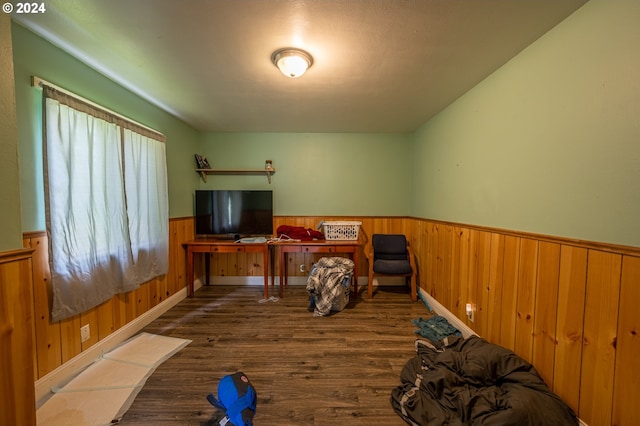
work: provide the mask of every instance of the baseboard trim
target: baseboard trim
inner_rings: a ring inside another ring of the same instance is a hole
[[[104,353],[109,351],[124,341],[136,334],[146,326],[183,300],[187,295],[186,287],[179,291],[164,301],[125,325],[97,343],[50,372],[35,382],[35,395],[38,407],[51,393],[51,388],[67,381],[99,358]],[[201,287],[200,281],[196,281],[194,286],[196,290]]]
[[[219,285],[242,286],[264,286],[264,278],[261,274],[260,276],[209,276],[209,285]],[[276,286],[279,281],[277,276],[275,279]],[[268,281],[271,286],[271,280],[269,276]]]
[[[264,276],[210,276],[210,285],[226,285],[249,286],[264,286]],[[382,285],[385,286],[405,286],[406,284],[403,277],[376,277],[374,280],[374,286]],[[308,276],[289,276],[287,279],[288,285],[298,286],[307,284]],[[365,276],[358,276],[358,286],[367,285],[369,279]],[[277,275],[274,280],[276,288],[279,285],[279,278]],[[273,285],[270,276],[269,278],[269,284]]]
[[[460,331],[462,333],[464,338],[466,338],[472,335],[478,335],[461,320],[448,310],[427,292],[421,288],[419,292],[421,297],[424,300],[426,300],[430,307],[439,315],[447,319],[447,321]]]

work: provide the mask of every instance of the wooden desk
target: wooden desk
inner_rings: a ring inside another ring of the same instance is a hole
[[[187,252],[187,275],[188,297],[193,297],[194,291],[194,253],[203,253],[205,256],[205,285],[209,285],[209,277],[210,267],[209,263],[211,254],[224,253],[240,253],[244,252],[249,253],[263,253],[264,277],[264,297],[268,299],[268,283],[269,253],[270,249],[268,243],[238,243],[228,240],[200,239],[184,242],[183,245]]]
[[[287,270],[286,253],[325,253],[329,254],[336,253],[345,253],[350,254],[354,264],[354,293],[358,295],[357,282],[358,276],[357,272],[359,243],[357,240],[315,240],[313,241],[308,241],[294,242],[282,241],[270,244],[279,249],[279,277],[280,281],[279,296],[283,297],[283,285],[287,287]]]

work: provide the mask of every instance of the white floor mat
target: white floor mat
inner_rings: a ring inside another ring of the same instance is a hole
[[[37,411],[37,424],[43,426],[88,426],[109,425],[117,423],[122,417],[147,379],[160,364],[192,341],[188,340],[142,333],[126,341],[106,354],[63,386],[53,388],[54,395],[45,402]]]

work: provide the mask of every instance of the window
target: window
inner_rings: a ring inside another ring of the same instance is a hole
[[[43,89],[45,99],[45,191],[53,294],[52,321],[60,320],[95,307],[116,294],[133,290],[144,282],[168,272],[168,205],[165,146],[162,136],[46,85]]]

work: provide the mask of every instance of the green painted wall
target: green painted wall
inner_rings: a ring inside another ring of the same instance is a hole
[[[20,178],[19,187],[5,184],[1,196],[16,201],[22,198],[22,223],[2,217],[1,236],[21,225],[23,231],[44,230],[40,104],[40,92],[30,86],[30,76],[37,75],[167,134],[170,208],[171,217],[191,216],[194,188],[266,188],[275,190],[275,210],[278,215],[342,215],[401,216],[408,215],[640,247],[640,84],[640,29],[640,1],[591,1],[413,134],[378,134],[200,133],[116,84],[20,26],[12,24]],[[270,186],[264,176],[210,176],[205,184],[194,171],[193,153],[206,154],[214,168],[263,168],[265,159],[272,159],[277,171]],[[0,48],[7,47],[4,36]]]
[[[19,168],[17,140],[17,125],[15,107],[14,74],[11,33],[11,23],[9,15],[4,14],[0,16],[0,183],[0,233],[0,252],[22,248],[20,205]]]
[[[169,182],[170,217],[190,216],[193,212],[193,191],[197,188],[266,188],[274,190],[276,215],[408,215],[410,185],[409,159],[411,143],[410,135],[384,134],[348,134],[212,133],[202,134],[133,94],[18,24],[13,23],[13,32],[19,147],[22,162],[20,184],[23,193],[22,208],[23,231],[45,230],[41,135],[41,92],[31,86],[31,76],[35,75],[60,86],[166,134]],[[263,168],[265,159],[272,159],[277,171],[270,186],[265,176],[209,176],[207,183],[202,182],[194,171],[195,163],[193,156],[196,152],[206,155],[215,168]]]
[[[414,135],[412,178],[411,215],[421,217],[640,247],[640,24],[640,1],[592,0],[437,116],[422,126]]]
[[[223,189],[273,189],[275,215],[328,215],[403,216],[408,214],[410,190],[410,158],[411,136],[402,134],[258,133],[208,133],[203,136],[202,154],[206,156],[213,168],[227,169],[240,168],[264,168],[265,160],[272,159],[276,172],[269,186],[265,175],[235,176],[215,175],[209,176],[206,184],[201,181],[200,188]]]
[[[192,216],[192,194],[199,181],[193,170],[193,157],[188,153],[195,152],[200,142],[200,133],[184,123],[117,84],[16,23],[12,27],[20,166],[20,186],[22,194],[22,231],[36,231],[45,230],[42,152],[41,90],[31,87],[31,76],[37,76],[165,134],[167,138],[166,144],[169,191],[170,217]]]

